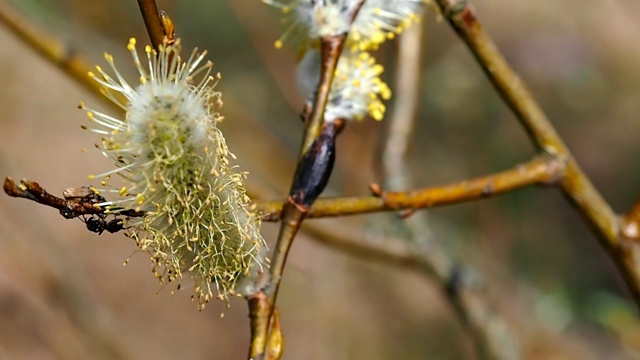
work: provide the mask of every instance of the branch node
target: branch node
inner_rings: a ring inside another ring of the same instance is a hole
[[[482,196],[485,197],[489,197],[493,195],[495,191],[495,187],[493,183],[491,182],[490,182],[483,188],[482,192]]]
[[[548,172],[553,175],[546,180],[539,185],[548,186],[552,186],[556,185],[564,178],[566,174],[566,170],[569,160],[566,156],[547,152],[545,155],[548,159],[546,162],[548,168]]]
[[[377,183],[370,183],[368,186],[369,189],[372,195],[378,197],[382,197],[383,195],[383,191],[381,185]]]
[[[450,18],[454,17],[467,10],[471,12],[467,5],[468,5],[467,0],[450,0],[446,2],[446,5],[442,7],[444,7],[444,15]]]
[[[640,225],[637,221],[628,219],[624,219],[621,228],[621,233],[624,238],[630,240],[640,240]]]
[[[309,207],[299,203],[295,200],[293,196],[288,196],[287,199],[288,203],[289,203],[294,206],[297,210],[304,214],[308,213],[309,209]]]

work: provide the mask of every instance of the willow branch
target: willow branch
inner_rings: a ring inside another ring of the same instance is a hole
[[[575,207],[587,220],[594,230],[601,244],[611,256],[624,279],[636,303],[640,306],[640,249],[635,245],[622,241],[618,217],[589,180],[522,81],[507,63],[488,34],[484,30],[477,18],[474,9],[468,0],[436,0],[437,4],[449,23],[468,47],[500,95],[516,116],[536,147],[541,151],[566,161],[566,170],[558,184]]]
[[[493,359],[517,359],[521,358],[517,344],[509,333],[505,331],[506,325],[502,319],[491,311],[490,301],[485,296],[480,286],[470,281],[466,270],[453,262],[438,247],[422,246],[400,238],[389,237],[377,242],[368,241],[358,234],[350,234],[346,231],[339,231],[329,230],[325,227],[309,224],[304,231],[310,234],[313,240],[353,256],[372,261],[377,261],[413,271],[425,276],[429,280],[436,282],[452,307],[457,316],[467,327],[475,340],[481,354]]]
[[[266,293],[268,307],[264,312],[253,311],[251,297],[249,297],[249,307],[252,330],[252,339],[250,343],[249,359],[273,358],[279,351],[268,347],[275,342],[268,340],[273,338],[275,329],[282,339],[280,330],[274,328],[273,319],[276,300],[288,254],[298,231],[307,214],[308,209],[324,189],[332,172],[335,153],[335,140],[344,125],[344,122],[327,124],[324,120],[324,113],[336,68],[348,34],[339,35],[321,38],[321,66],[320,77],[316,91],[314,103],[309,114],[304,109],[305,130],[301,144],[299,159],[290,190],[288,200],[283,207],[281,224],[272,258],[269,283],[261,292]],[[351,21],[354,20],[365,0],[360,0],[352,15]],[[254,325],[261,329],[267,329],[267,333],[257,331]]]
[[[66,73],[72,78],[89,90],[96,94],[101,94],[100,85],[96,82],[91,80],[87,75],[91,68],[79,52],[60,41],[54,38],[46,32],[39,30],[32,26],[19,14],[15,11],[4,1],[0,1],[0,22],[34,50]],[[116,106],[109,101],[104,101],[114,107]],[[102,95],[98,97],[105,99]]]
[[[155,0],[138,0],[138,4],[152,45],[156,50],[163,44],[165,36],[165,31],[159,10]]]
[[[306,128],[300,152],[301,156],[306,152],[313,142],[320,134],[324,120],[324,112],[328,99],[331,86],[337,65],[348,34],[346,33],[337,36],[321,38],[321,57],[322,59],[320,77],[313,106],[306,122]],[[352,22],[356,17],[360,9],[366,0],[360,0],[351,17]]]
[[[320,77],[313,106],[306,122],[306,127],[299,155],[303,156],[320,133],[324,122],[324,112],[328,99],[331,85],[346,38],[346,34],[321,39],[321,68]]]
[[[499,328],[506,329],[506,324],[490,310],[489,302],[480,291],[463,279],[468,278],[462,266],[455,263],[435,238],[429,224],[428,212],[421,212],[405,219],[390,219],[393,223],[389,226],[403,226],[402,236],[395,238],[387,238],[381,241],[362,241],[360,237],[344,237],[342,232],[336,232],[337,236],[313,236],[320,241],[339,248],[346,252],[369,257],[400,265],[407,265],[408,269],[421,273],[439,286],[448,304],[473,341],[478,356],[483,359],[509,360],[522,358],[516,339],[507,331],[494,331]],[[398,63],[403,65],[396,68],[396,103],[384,138],[380,159],[384,189],[399,191],[411,188],[413,181],[407,162],[407,152],[415,125],[418,110],[422,76],[421,55],[425,46],[424,26],[411,26],[398,40]]]
[[[49,193],[36,182],[30,181],[25,179],[21,180],[20,185],[17,185],[13,179],[9,177],[6,177],[3,183],[3,189],[8,196],[28,199],[59,210],[67,206],[67,202],[62,198],[57,197]]]
[[[387,211],[413,210],[458,203],[498,195],[535,184],[552,184],[562,175],[565,164],[557,159],[544,156],[540,156],[505,171],[490,175],[442,186],[422,189],[406,192],[383,192],[379,196],[355,197],[320,198],[309,208],[307,218],[333,217]],[[259,202],[255,204],[256,208],[265,215],[263,219],[267,221],[279,221],[283,205],[281,201],[275,202]]]
[[[24,179],[17,185],[12,178],[6,177],[3,183],[3,189],[7,195],[19,198],[23,198],[34,201],[43,205],[57,209],[65,218],[73,218],[82,215],[89,215],[103,213],[103,209],[91,202],[77,201],[77,199],[69,200],[52,195],[43,188],[36,182]]]
[[[318,236],[319,241],[325,240],[331,245],[359,256],[374,258],[421,271],[437,281],[440,285],[457,315],[466,325],[476,342],[479,352],[488,358],[507,359],[516,359],[520,357],[518,348],[506,329],[504,323],[490,311],[486,301],[472,289],[465,286],[461,279],[461,270],[437,246],[430,246],[426,249],[411,249],[409,242],[387,241],[383,244],[372,244],[360,242],[347,238]],[[430,188],[408,192],[388,192],[367,198],[348,198],[318,199],[308,211],[307,217],[335,216],[378,211],[415,209],[462,202],[495,195],[536,184],[551,184],[563,175],[564,163],[556,158],[547,156],[541,156],[511,169],[492,175],[435,188]],[[256,205],[264,212],[274,212],[269,216],[271,221],[279,219],[278,213],[281,205],[276,203]]]
[[[495,195],[536,184],[551,184],[563,174],[564,163],[556,158],[547,156],[540,156],[511,169],[492,175],[435,188],[430,188],[408,192],[384,192],[372,197],[319,199],[307,210],[306,217],[338,216],[379,211],[415,209],[462,202]],[[381,247],[342,240],[335,245],[361,256],[369,256],[420,270],[430,275],[440,283],[457,314],[468,326],[481,353],[501,359],[514,359],[519,357],[517,347],[504,329],[504,324],[490,312],[484,301],[458,283],[459,270],[440,249],[432,246],[428,252],[416,253],[400,243]],[[250,299],[250,314],[252,322],[252,333],[258,327],[265,328],[264,321],[255,320],[266,316],[269,307],[257,308],[251,304],[263,304],[260,293],[258,298]],[[257,203],[256,208],[265,213],[270,213],[264,220],[278,221],[283,203]],[[267,336],[261,336],[257,339],[252,337],[250,359],[265,353],[254,349],[254,345],[265,345]],[[297,231],[302,219],[297,219],[290,223],[281,225],[283,229],[293,229]],[[286,210],[290,203],[286,203],[284,209]]]

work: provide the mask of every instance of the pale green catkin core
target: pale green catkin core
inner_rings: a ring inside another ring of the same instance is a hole
[[[179,56],[179,41],[175,46],[161,48],[159,54],[147,47],[148,70],[141,66],[133,38],[128,46],[140,74],[140,84],[135,88],[129,85],[116,69],[110,56],[106,57],[116,75],[113,79],[100,68],[94,78],[104,86],[107,96],[126,110],[126,119],[122,120],[88,109],[89,118],[100,126],[90,130],[106,135],[98,146],[103,153],[114,161],[116,169],[97,176],[109,179],[112,174],[119,174],[124,180],[125,186],[117,190],[123,198],[109,203],[115,209],[119,207],[146,211],[146,215],[140,220],[130,219],[128,232],[140,248],[149,254],[154,275],[164,284],[172,282],[178,289],[183,278],[188,277],[194,281],[194,298],[202,309],[214,295],[214,288],[218,298],[225,300],[234,293],[237,280],[249,274],[251,270],[262,269],[266,245],[259,231],[259,217],[251,211],[243,182],[245,174],[236,172],[229,164],[229,153],[222,134],[216,125],[220,117],[213,107],[220,102],[220,93],[213,91],[216,80],[210,76],[211,63],[198,66],[205,55],[194,52],[185,62]],[[194,85],[192,75],[204,71],[204,80]],[[113,92],[123,94],[127,103],[119,102]]]
[[[142,166],[141,181],[147,184],[139,187],[145,189],[138,198],[142,203],[154,205],[141,225],[132,229],[131,234],[141,248],[145,249],[157,265],[153,270],[159,279],[170,281],[180,280],[184,269],[191,271],[195,282],[195,295],[200,304],[206,303],[212,295],[209,284],[212,279],[221,297],[233,292],[237,278],[248,270],[251,264],[256,239],[261,238],[257,231],[257,218],[248,211],[246,197],[241,175],[230,170],[228,165],[227,150],[224,139],[218,129],[210,125],[206,142],[209,147],[197,148],[188,140],[190,129],[181,130],[183,118],[165,113],[171,104],[167,103],[158,112],[146,114],[156,120],[147,124],[148,142],[147,153],[142,155],[151,161]],[[159,103],[165,100],[156,98]]]

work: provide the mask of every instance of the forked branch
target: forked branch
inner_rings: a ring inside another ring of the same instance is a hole
[[[640,305],[640,244],[632,243],[624,240],[620,233],[619,219],[585,174],[522,81],[508,64],[480,23],[469,0],[437,0],[436,4],[456,32],[469,48],[481,67],[505,102],[512,110],[540,152],[548,154],[566,162],[566,169],[558,184],[570,201],[591,225],[601,244],[608,252],[616,264],[637,304]]]

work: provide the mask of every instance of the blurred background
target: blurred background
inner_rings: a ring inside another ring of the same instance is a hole
[[[90,234],[79,220],[64,220],[55,210],[1,194],[0,199],[0,359],[245,359],[249,336],[246,302],[234,299],[229,310],[214,302],[201,313],[190,300],[190,288],[171,296],[170,289],[162,289],[151,274],[148,260],[124,234]],[[640,323],[619,275],[585,223],[556,189],[529,188],[495,198],[425,211],[425,232],[454,259],[473,268],[483,278],[490,307],[505,320],[527,359],[633,359],[640,353]],[[639,138],[640,130],[640,2],[632,0],[538,0],[474,0],[478,16],[514,68],[521,75],[590,178],[617,212],[626,212],[640,195]],[[364,261],[317,243],[316,236],[356,236],[373,241],[403,234],[403,225],[393,213],[310,221],[293,246],[278,302],[286,340],[285,359],[476,359],[471,340],[433,280],[380,262]],[[249,171],[249,187],[266,199],[283,199],[290,185],[303,126],[298,117],[304,98],[297,93],[293,53],[272,47],[281,34],[278,11],[255,0],[158,0],[158,5],[170,14],[186,48],[204,48],[223,78],[217,89],[223,92],[225,120],[220,126],[242,169]],[[448,25],[430,8],[420,26],[424,27],[420,99],[421,103],[408,160],[412,182],[418,186],[434,186],[502,170],[528,159],[535,153],[522,129]],[[88,120],[76,107],[79,101],[113,114],[113,109],[32,50],[4,27],[0,27],[0,175],[35,180],[56,196],[66,187],[88,185],[87,175],[109,169],[111,164],[91,149],[97,138],[79,128]],[[113,54],[120,69],[135,77],[125,46],[132,35],[144,43],[148,39],[135,0],[1,0],[35,26],[64,42],[73,52],[82,54],[90,64],[104,64],[103,51]],[[337,164],[327,195],[366,195],[369,182],[380,181],[380,150],[387,124],[367,120],[350,124],[339,139]],[[384,77],[393,88],[398,42],[390,42],[374,55],[387,68]],[[278,225],[264,224],[264,237],[273,245]]]

